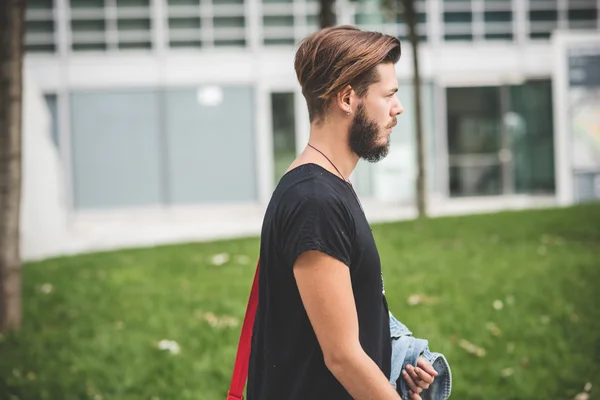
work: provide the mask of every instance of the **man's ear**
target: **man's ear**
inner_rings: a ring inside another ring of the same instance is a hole
[[[340,110],[344,113],[348,115],[352,114],[353,108],[353,103],[355,95],[353,88],[348,84],[346,87],[339,91],[336,97],[336,101],[335,103]]]

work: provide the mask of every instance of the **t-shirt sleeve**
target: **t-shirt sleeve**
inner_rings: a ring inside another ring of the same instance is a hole
[[[293,199],[288,203],[280,225],[281,243],[285,264],[292,267],[299,256],[306,251],[318,251],[328,255],[350,266],[354,233],[354,222],[351,214],[344,203],[334,195],[311,194],[307,196],[299,196]]]

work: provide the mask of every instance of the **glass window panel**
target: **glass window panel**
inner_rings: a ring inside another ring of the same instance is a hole
[[[557,21],[558,19],[558,12],[555,10],[537,10],[533,11],[533,10],[529,12],[529,16],[531,21]]]
[[[42,33],[53,34],[54,30],[54,20],[50,20],[46,21],[25,21],[26,27],[26,33],[32,33],[40,34]]]
[[[568,16],[569,20],[574,21],[590,21],[590,20],[594,21],[598,18],[598,14],[597,9],[568,9]]]
[[[105,20],[71,20],[71,28],[74,34],[77,32],[103,32],[105,29]],[[76,36],[74,39],[76,40]]]
[[[530,34],[530,38],[535,39],[550,39],[551,35],[551,32],[533,32],[531,33]]]
[[[293,3],[293,0],[262,0],[263,3]]]
[[[464,88],[447,88],[448,117],[448,148],[450,154],[478,154],[493,153],[499,151],[501,143],[500,102],[500,91],[498,87],[468,87]]]
[[[118,48],[123,50],[134,49],[151,49],[152,47],[151,43],[148,41],[144,41],[146,42],[137,42],[133,43],[125,42],[121,42],[118,44]]]
[[[399,35],[396,37],[402,42],[408,42],[409,38],[407,37],[409,36]],[[427,35],[419,35],[418,38],[419,38],[419,42],[426,42],[427,40]]]
[[[263,25],[267,27],[289,27],[294,25],[294,17],[290,15],[282,15],[278,16],[263,16]]]
[[[189,18],[169,18],[169,29],[196,29],[201,27],[201,19],[198,17],[193,17]]]
[[[79,8],[103,8],[105,4],[104,5],[104,0],[70,0],[71,9],[72,8],[76,9]]]
[[[426,23],[427,19],[427,14],[425,13],[417,13],[417,22],[420,23]],[[396,20],[397,22],[401,23],[405,23],[405,16],[402,14],[398,14]]]
[[[26,52],[35,53],[53,53],[57,50],[56,49],[54,44],[27,44],[24,46]]]
[[[117,6],[118,7],[148,7],[150,6],[149,1],[150,0],[116,0]]]
[[[102,51],[106,50],[106,44],[104,43],[73,43],[72,47],[74,51]]]
[[[359,25],[363,25],[376,24],[382,23],[383,19],[382,14],[376,12],[366,13],[360,12],[362,13],[357,13],[355,17],[355,23]]]
[[[454,197],[463,196],[501,195],[501,169],[500,165],[491,165],[489,166],[462,166],[450,168],[450,195]]]
[[[509,11],[505,12],[499,12],[496,11],[492,12],[484,12],[484,21],[489,22],[511,22],[512,20],[512,12]]]
[[[318,29],[319,25],[319,17],[316,15],[307,15],[306,18],[306,22],[307,26],[313,29]]]
[[[295,127],[294,93],[271,93],[273,141],[274,178],[276,183],[281,179],[287,169],[296,157],[296,147],[295,142],[296,138]]]
[[[497,33],[486,33],[485,35],[485,39],[490,40],[513,40],[514,37],[512,33],[499,34]]]
[[[515,189],[517,193],[553,193],[555,188],[553,125],[552,84],[550,80],[529,81],[522,85],[510,86],[510,97],[511,111],[505,119],[506,125],[509,133],[514,166]]]
[[[245,47],[246,43],[245,39],[215,39],[214,41],[214,45],[216,46],[223,47]]]
[[[150,19],[117,19],[117,26],[118,30],[123,30],[144,31],[150,31],[151,27],[151,23]]]
[[[372,25],[381,24],[385,22],[393,22],[397,13],[390,10],[386,12],[386,9],[383,4],[383,0],[356,0],[357,8],[357,12],[355,15],[355,23],[357,24]]]
[[[169,44],[171,48],[195,48],[203,46],[200,40],[170,40]]]
[[[444,35],[444,39],[448,41],[472,41],[473,39],[473,35],[471,34],[463,34],[459,35],[448,34]]]
[[[257,201],[257,157],[254,145],[257,136],[254,124],[255,117],[254,88],[251,83],[245,85],[219,84],[217,88],[221,94],[219,104],[204,104],[198,102],[198,90],[214,90],[213,81],[199,87],[190,81],[188,86],[167,89],[162,97],[162,106],[165,152],[166,191],[169,205],[186,204],[221,204],[235,202],[249,203]],[[210,171],[210,173],[190,174],[190,171]],[[220,168],[213,168],[218,162]]]
[[[69,96],[70,114],[70,149],[73,155],[73,191],[75,208],[79,209],[87,207],[98,209],[102,208],[159,204],[161,195],[160,158],[159,150],[161,142],[160,132],[162,119],[158,89],[129,88],[130,90],[105,88],[101,90],[71,91]]]
[[[230,4],[244,4],[244,0],[213,0],[213,4],[215,5]]]
[[[34,10],[49,10],[53,8],[53,0],[29,0],[26,5],[27,9]]]
[[[577,202],[584,202],[593,201],[597,202],[600,198],[600,174],[592,172],[579,172],[574,176],[575,200]]]
[[[216,28],[230,28],[232,27],[237,28],[245,26],[245,16],[237,16],[235,17],[213,17],[213,26]]]
[[[444,22],[450,22],[454,23],[459,22],[472,22],[472,13],[470,12],[444,12]]]
[[[200,0],[168,0],[168,4],[173,6],[186,5],[198,5],[200,4]]]
[[[26,33],[25,38],[25,52],[50,53],[55,51],[54,36],[55,31],[54,20],[49,20],[43,21],[37,20],[39,21],[25,21],[25,29]],[[30,38],[29,35],[35,35],[35,38]]]
[[[294,45],[295,43],[294,39],[292,38],[265,38],[264,40],[264,44],[267,45]]]

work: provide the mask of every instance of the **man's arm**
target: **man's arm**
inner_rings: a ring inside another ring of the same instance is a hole
[[[400,397],[374,361],[365,353],[360,344],[358,321],[348,266],[334,258],[317,251],[309,251],[300,255],[294,265],[294,274],[303,303],[322,350],[327,367],[355,400],[375,399],[380,400],[399,400]]]

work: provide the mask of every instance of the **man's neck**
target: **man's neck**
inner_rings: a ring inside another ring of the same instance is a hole
[[[359,157],[351,151],[347,139],[347,127],[338,125],[332,123],[319,126],[312,126],[308,143],[315,148],[308,147],[303,151],[302,156],[306,158],[306,162],[313,162],[322,166],[337,175],[342,174],[342,178],[347,180],[356,167]]]

